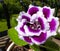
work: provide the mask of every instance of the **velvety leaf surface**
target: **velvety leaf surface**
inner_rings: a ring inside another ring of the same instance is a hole
[[[20,46],[23,46],[28,44],[24,41],[20,39],[19,39],[17,31],[13,28],[12,28],[8,30],[8,34],[12,41],[16,44]]]
[[[58,51],[59,50],[59,46],[54,42],[53,43],[52,39],[48,39],[45,44],[45,47],[47,47],[46,50],[49,51]]]

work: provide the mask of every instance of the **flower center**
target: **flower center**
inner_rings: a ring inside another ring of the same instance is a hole
[[[27,27],[28,25],[31,29],[35,30],[39,30],[41,27],[38,21],[35,21],[33,24],[29,22],[27,23]]]

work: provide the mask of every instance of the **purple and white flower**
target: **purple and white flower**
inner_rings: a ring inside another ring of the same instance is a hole
[[[20,12],[18,19],[17,17],[18,25],[14,28],[17,30],[19,38],[29,43],[30,44],[38,44],[36,45],[42,44],[51,36],[57,35],[56,34],[56,32],[59,24],[58,20],[60,20],[58,18],[53,16],[54,12],[54,9],[50,9],[52,8],[46,6],[42,7],[41,7],[30,5],[26,14],[23,10],[23,12]]]

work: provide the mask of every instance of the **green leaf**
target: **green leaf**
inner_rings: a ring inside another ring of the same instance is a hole
[[[24,41],[20,39],[19,39],[17,31],[13,28],[12,28],[8,30],[8,34],[12,41],[16,44],[20,46],[28,45],[26,44],[28,43]]]
[[[58,32],[56,36],[55,37],[55,38],[60,39],[60,34]]]
[[[35,51],[40,51],[40,50],[39,46],[38,46],[34,44],[35,45],[30,45],[30,49],[31,48]]]
[[[47,48],[46,47],[47,51],[55,51],[59,50],[59,46],[54,42],[53,43],[52,39],[48,39],[45,44],[45,48],[46,46]]]
[[[16,26],[18,22],[17,22],[15,17],[11,17],[13,18],[10,20],[11,27],[15,27]]]
[[[43,48],[40,50],[47,51],[57,51],[57,50],[46,46],[42,45],[40,45],[40,48]]]

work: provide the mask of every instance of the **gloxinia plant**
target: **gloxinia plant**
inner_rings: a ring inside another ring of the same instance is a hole
[[[29,43],[30,44],[38,44],[36,45],[42,44],[51,36],[52,36],[56,35],[56,31],[58,27],[59,24],[58,19],[58,18],[53,16],[54,10],[55,9],[51,9],[51,8],[46,6],[42,7],[42,8],[37,6],[29,5],[29,7],[27,13],[23,12],[25,11],[21,12],[20,13],[20,14],[18,18],[17,17],[18,24],[15,28],[18,32],[18,37],[23,40]]]
[[[59,19],[56,17],[54,17],[54,9],[50,9],[52,8],[46,6],[42,7],[37,6],[29,5],[29,7],[27,11],[27,12],[22,11],[22,13],[21,11],[17,19],[18,24],[15,28],[15,30],[16,30],[18,34],[17,34],[19,39],[24,40],[22,41],[28,42],[26,43],[32,45],[35,44],[37,45],[44,44],[49,37],[57,35],[56,34],[56,32],[59,25]],[[20,43],[18,40],[16,41]],[[12,32],[13,32],[13,31],[12,30]],[[24,44],[24,43],[23,42],[23,44]]]

